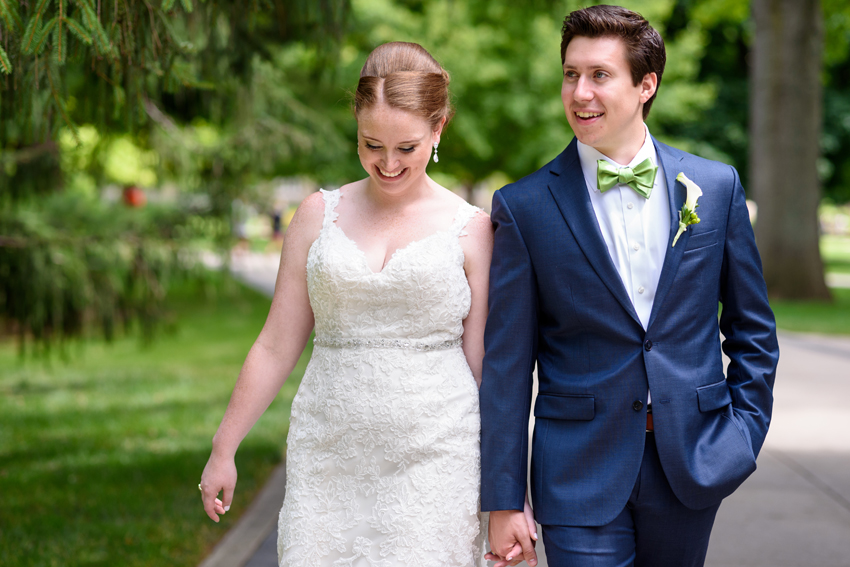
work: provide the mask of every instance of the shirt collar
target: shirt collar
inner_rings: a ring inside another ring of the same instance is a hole
[[[618,167],[625,166],[616,162],[592,147],[584,144],[578,140],[576,140],[581,167],[588,187],[593,191],[598,193],[596,174],[597,170],[597,160],[602,159]],[[645,133],[645,139],[642,146],[630,163],[624,165],[632,168],[649,157],[653,165],[658,165],[658,159],[656,150],[647,126],[644,123]]]

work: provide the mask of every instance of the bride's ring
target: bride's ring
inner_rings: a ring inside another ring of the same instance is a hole
[[[202,493],[203,491],[203,490],[200,483],[198,484],[198,488]]]

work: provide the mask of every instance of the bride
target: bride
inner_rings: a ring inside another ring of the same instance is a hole
[[[478,397],[476,383],[480,384],[489,269],[493,235],[488,216],[432,180],[425,170],[453,113],[449,100],[449,74],[418,44],[395,42],[375,48],[365,63],[355,95],[354,110],[358,126],[358,155],[368,177],[338,189],[313,194],[301,204],[286,234],[274,297],[266,324],[247,357],[219,429],[200,483],[205,511],[214,521],[230,507],[237,476],[233,457],[240,442],[275,397],[315,328],[314,352],[292,406],[286,461],[286,495],[280,515],[278,547],[280,566],[469,566],[482,564],[483,537],[479,509],[480,466]]]

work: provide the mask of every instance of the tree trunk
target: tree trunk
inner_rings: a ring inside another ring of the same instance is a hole
[[[795,299],[831,299],[825,281],[819,245],[817,209],[821,196],[817,170],[822,114],[822,90],[821,86],[823,29],[820,0],[752,0],[752,13],[755,24],[755,36],[750,75],[750,176],[754,198],[758,205],[756,235],[764,266],[764,276],[771,297]]]

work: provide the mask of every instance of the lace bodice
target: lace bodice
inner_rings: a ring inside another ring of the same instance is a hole
[[[463,334],[462,322],[470,310],[471,295],[463,268],[464,255],[459,243],[464,226],[480,209],[463,201],[450,229],[436,232],[397,250],[381,272],[373,272],[367,263],[365,255],[357,246],[335,223],[337,216],[335,210],[340,198],[340,191],[322,191],[325,202],[325,213],[322,230],[310,249],[307,262],[307,276],[309,296],[315,319],[316,340],[369,339],[406,339],[426,344],[457,339]]]

